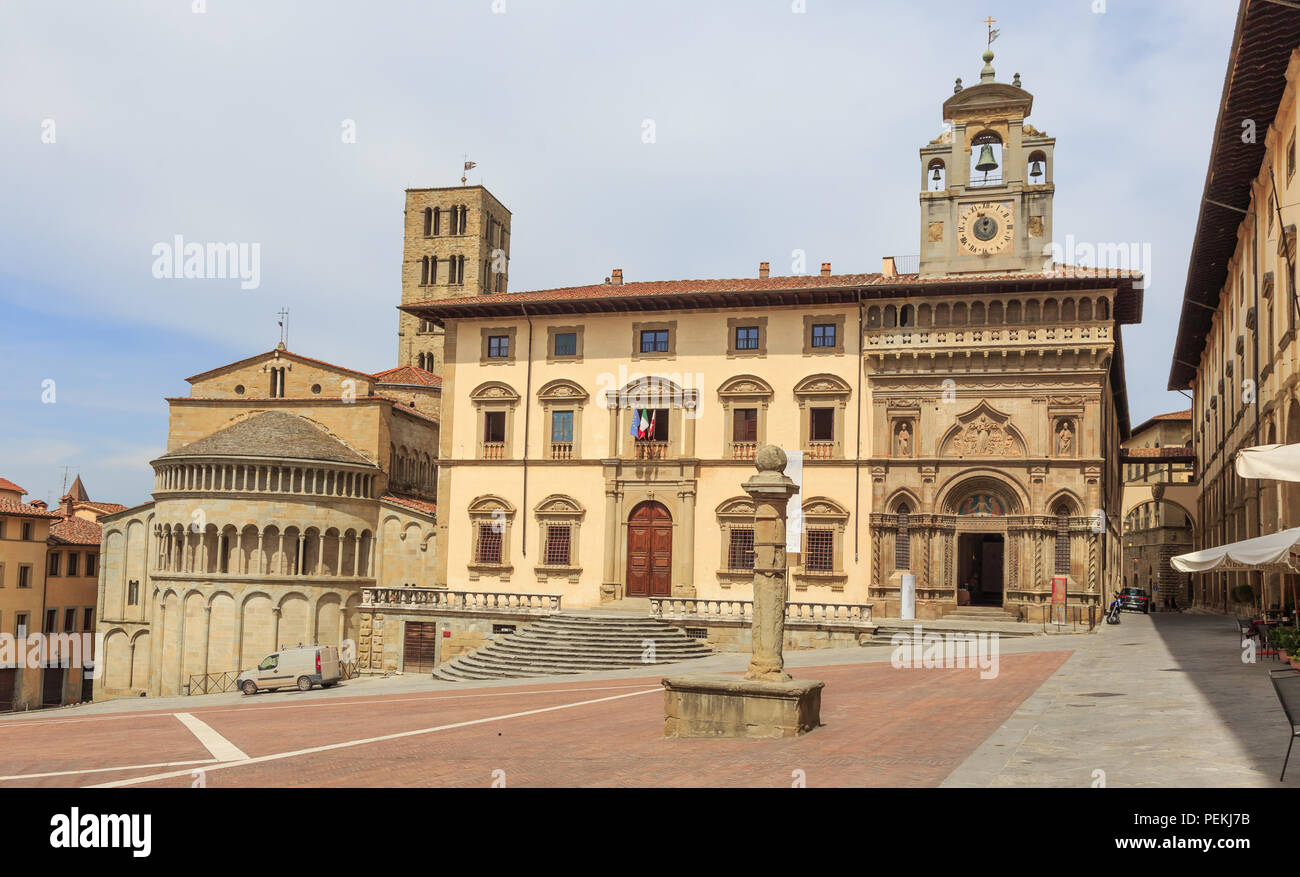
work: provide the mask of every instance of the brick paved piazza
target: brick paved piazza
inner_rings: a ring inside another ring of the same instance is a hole
[[[1109,786],[1173,785],[1276,786],[1287,729],[1265,675],[1272,662],[1243,666],[1231,621],[1221,616],[1125,616],[1122,625],[1089,635],[1055,635],[1003,641],[998,677],[982,680],[977,669],[894,669],[886,646],[789,655],[793,675],[826,680],[821,729],[794,741],[662,740],[661,675],[635,671],[471,687],[407,677],[361,680],[327,691],[121,701],[13,716],[0,720],[0,786],[192,785],[199,769],[207,786],[485,786],[504,781],[507,786],[787,786],[803,776],[808,786],[1091,785],[1101,770]],[[688,666],[708,672],[740,672],[745,656],[721,655]],[[1300,769],[1286,783],[1300,782]]]

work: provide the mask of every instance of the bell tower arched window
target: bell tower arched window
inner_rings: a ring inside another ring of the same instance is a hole
[[[1003,145],[1001,137],[993,131],[986,131],[974,137],[971,142],[970,188],[999,185],[1003,184]]]
[[[946,191],[946,164],[940,159],[934,159],[928,164],[926,179],[927,191]]]

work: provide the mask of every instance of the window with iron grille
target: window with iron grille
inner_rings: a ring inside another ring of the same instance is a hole
[[[899,506],[897,514],[897,528],[895,536],[895,570],[910,570],[909,507],[904,504]]]
[[[507,358],[509,355],[509,336],[501,335],[503,336],[489,336],[488,343],[488,358]]]
[[[669,334],[667,330],[643,330],[640,334],[640,353],[669,352]]]
[[[567,333],[557,333],[554,337],[554,356],[576,356],[577,340],[577,334],[572,332]]]
[[[814,528],[806,529],[804,565],[806,571],[815,572],[830,573],[834,571],[834,531],[830,529]]]
[[[814,324],[812,328],[811,346],[817,348],[836,347],[836,324]]]
[[[752,570],[754,566],[754,531],[752,527],[730,527],[728,554],[728,568],[732,570]]]
[[[478,525],[475,558],[475,563],[483,565],[499,565],[502,561],[502,537],[501,528],[496,523],[482,523]]]
[[[1066,509],[1062,508],[1057,511],[1057,532],[1055,544],[1054,573],[1058,575],[1068,575],[1070,571],[1070,550],[1068,528],[1068,514]]]
[[[569,524],[549,524],[547,529],[544,558],[544,565],[566,567],[571,565],[571,530]]]
[[[736,350],[755,350],[759,349],[759,327],[738,327],[735,331],[735,346]]]

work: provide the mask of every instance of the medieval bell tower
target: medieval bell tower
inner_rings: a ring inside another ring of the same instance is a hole
[[[1018,73],[1010,84],[996,82],[992,50],[985,51],[979,84],[964,88],[958,77],[953,95],[943,105],[944,133],[920,150],[922,181],[920,200],[920,274],[927,275],[1000,272],[1041,271],[1051,257],[1054,140],[1025,122],[1032,109],[1033,95],[1022,89]]]

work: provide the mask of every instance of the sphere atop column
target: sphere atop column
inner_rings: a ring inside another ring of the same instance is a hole
[[[769,444],[759,448],[755,455],[754,462],[755,468],[761,472],[770,472],[783,473],[788,462],[786,453],[778,446]]]

